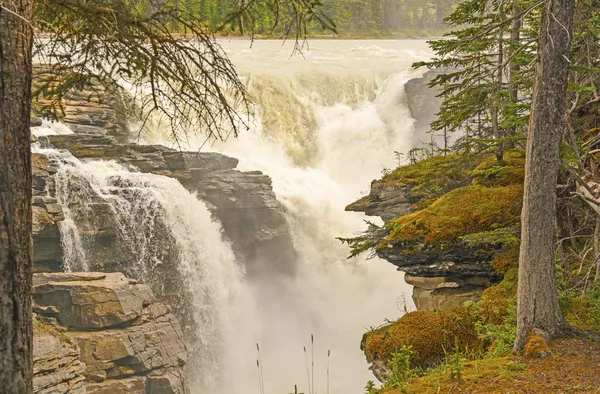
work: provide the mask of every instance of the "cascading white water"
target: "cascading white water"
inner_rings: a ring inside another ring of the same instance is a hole
[[[110,161],[81,161],[64,151],[37,148],[37,152],[46,155],[59,169],[55,176],[57,197],[65,214],[65,220],[60,226],[66,268],[72,270],[88,270],[86,254],[95,251],[93,246],[82,241],[82,235],[86,230],[86,223],[94,222],[96,213],[90,205],[104,204],[111,213],[106,216],[115,220],[119,244],[127,246],[129,271],[134,272],[136,277],[144,282],[165,283],[169,274],[168,264],[174,264],[178,282],[183,284],[180,289],[170,289],[171,292],[184,291],[187,307],[183,312],[192,314],[190,325],[183,330],[195,340],[188,344],[190,363],[188,378],[196,392],[213,392],[220,384],[220,356],[225,339],[233,325],[243,269],[236,264],[230,245],[222,240],[220,224],[214,221],[205,204],[188,191],[175,179],[163,176],[130,171],[118,163]]]
[[[359,348],[361,336],[370,327],[398,317],[412,306],[409,287],[392,265],[378,259],[367,260],[363,257],[347,261],[348,250],[335,237],[353,235],[365,228],[362,214],[344,212],[344,207],[365,193],[371,180],[380,177],[383,169],[397,166],[395,152],[405,153],[414,146],[413,123],[406,102],[404,83],[422,73],[411,69],[412,62],[430,57],[424,41],[325,41],[311,41],[311,49],[302,56],[290,57],[292,48],[273,41],[257,41],[251,49],[246,41],[221,42],[246,82],[250,94],[257,104],[257,123],[237,139],[214,145],[211,149],[240,159],[240,168],[247,170],[260,170],[272,177],[274,190],[286,210],[300,259],[297,275],[293,279],[273,275],[271,282],[244,280],[242,290],[245,294],[233,336],[227,338],[223,372],[230,377],[219,392],[238,394],[259,391],[255,343],[260,343],[265,392],[275,394],[289,393],[296,384],[303,393],[360,393],[366,382],[373,378]],[[145,137],[148,142],[168,143],[168,130],[160,129]],[[314,335],[314,377],[312,371],[310,335]],[[204,141],[201,137],[196,145],[192,139],[190,149],[198,148]]]

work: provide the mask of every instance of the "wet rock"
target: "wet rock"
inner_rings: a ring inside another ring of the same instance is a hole
[[[217,153],[203,152],[183,152],[173,151],[171,152],[162,152],[162,157],[166,163],[169,170],[174,171],[195,168],[207,169],[209,172],[232,169],[236,168],[240,160]]]
[[[42,125],[42,121],[39,117],[35,116],[31,116],[30,121],[30,127],[35,127],[40,126]]]
[[[289,272],[293,270],[296,254],[292,241],[289,228],[281,207],[272,189],[270,178],[260,172],[244,172],[233,170],[222,170],[208,173],[197,180],[181,181],[187,188],[198,193],[199,197],[215,207],[215,213],[218,217],[228,238],[232,240],[234,251],[244,261],[250,274],[268,274],[274,271]]]
[[[32,183],[33,187],[32,194],[33,227],[34,259],[34,269],[36,272],[47,271],[55,271],[61,268],[63,254],[60,242],[60,234],[58,226],[58,222],[64,220],[64,214],[61,207],[56,199],[50,196],[54,193],[54,181],[52,176],[56,171],[43,155],[37,154],[32,154],[32,164],[33,176]]]
[[[415,78],[407,81],[404,87],[411,116],[415,121],[413,143],[415,147],[424,146],[430,146],[432,138],[439,147],[444,148],[443,136],[437,135],[433,139],[430,130],[430,124],[436,120],[442,101],[439,96],[439,89],[428,86],[431,81],[439,75],[443,73],[457,71],[454,69],[441,70],[435,69],[426,71],[422,78]],[[451,138],[457,138],[454,134]]]

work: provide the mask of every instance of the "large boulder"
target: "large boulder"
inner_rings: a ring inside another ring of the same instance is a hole
[[[34,301],[41,306],[53,306],[56,310],[56,317],[62,325],[72,329],[100,329],[129,324],[141,317],[144,307],[154,302],[153,295],[148,287],[127,279],[120,273],[42,273],[35,276],[33,296]]]
[[[34,275],[34,286],[33,295],[36,317],[34,341],[34,384],[36,393],[96,393],[183,394],[187,393],[183,372],[187,357],[180,325],[168,306],[155,301],[149,288],[125,277],[119,273],[46,273]]]

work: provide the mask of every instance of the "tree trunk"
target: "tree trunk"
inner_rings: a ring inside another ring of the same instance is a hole
[[[31,239],[32,224],[31,201],[30,109],[31,93],[31,60],[32,28],[28,21],[32,18],[33,0],[0,0],[0,224],[0,386],[3,394],[26,394],[32,392],[32,360],[31,273],[32,256]]]
[[[510,36],[510,40],[512,47],[508,54],[512,55],[519,47],[521,42],[520,34],[522,22],[520,16],[519,18],[515,17],[520,13],[519,0],[514,0],[512,8],[513,16],[514,20],[511,26]],[[509,64],[509,71],[508,92],[510,97],[511,103],[515,104],[518,100],[518,88],[516,80],[516,76],[520,70],[520,67],[515,56],[514,55]]]
[[[508,52],[512,57],[509,63],[508,92],[510,99],[510,104],[515,105],[517,104],[519,91],[518,90],[517,76],[520,70],[520,67],[517,60],[517,56],[514,56],[514,52],[517,51],[521,43],[520,33],[522,24],[521,19],[516,17],[520,13],[519,0],[513,0],[512,12],[514,19],[511,27],[510,36],[511,49]],[[507,128],[505,132],[508,137],[512,137],[516,135],[516,126],[513,125]],[[513,142],[507,142],[506,148],[510,150],[513,146]],[[514,116],[516,116],[517,112],[514,108],[512,111]],[[505,108],[505,114],[509,113],[508,109]]]
[[[497,69],[492,78],[496,80],[493,81],[494,87],[493,92],[492,115],[492,129],[493,136],[497,141],[496,151],[497,165],[501,167],[504,166],[503,156],[504,152],[503,131],[500,125],[500,113],[498,92],[502,90],[503,78],[504,49],[503,42],[503,30],[499,28],[498,39],[498,50]]]
[[[556,186],[559,161],[559,146],[563,133],[567,83],[568,81],[569,59],[574,9],[574,0],[549,0],[546,4],[543,12],[539,38],[538,59],[526,157],[525,177],[519,273],[517,319],[517,337],[515,343],[515,350],[519,351],[524,348],[529,334],[535,329],[540,330],[549,338],[558,337],[565,329],[565,324],[559,307],[555,273],[554,244],[554,222],[556,214]]]

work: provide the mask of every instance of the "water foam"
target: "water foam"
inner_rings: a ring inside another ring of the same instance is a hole
[[[190,358],[188,378],[195,392],[210,392],[220,385],[220,361],[222,345],[232,329],[243,270],[235,263],[230,245],[222,240],[220,224],[214,221],[205,204],[188,191],[175,179],[158,175],[133,172],[113,161],[81,161],[66,152],[50,149],[37,149],[37,153],[43,153],[59,168],[55,176],[56,194],[65,214],[65,221],[59,222],[66,270],[89,270],[87,256],[98,251],[99,245],[85,243],[84,234],[91,228],[96,232],[91,239],[98,239],[97,209],[101,205],[107,209],[105,216],[114,221],[117,230],[118,244],[127,247],[123,259],[127,258],[128,270],[138,279],[153,286],[156,293],[168,290],[155,287],[165,283],[170,273],[164,268],[174,264],[187,303],[176,307],[186,309],[174,311],[179,315],[191,314],[190,325],[183,330],[189,334],[188,349]],[[162,242],[165,238],[174,241],[172,248]]]
[[[335,393],[360,393],[367,380],[373,378],[359,348],[361,336],[370,327],[398,317],[413,306],[410,296],[411,289],[393,266],[376,258],[369,260],[363,257],[347,261],[348,250],[335,237],[353,235],[365,227],[362,214],[344,212],[344,206],[364,194],[371,180],[380,177],[382,170],[397,165],[395,151],[405,153],[414,146],[413,123],[406,102],[404,82],[421,74],[410,69],[411,62],[428,57],[425,43],[405,41],[378,42],[316,41],[303,57],[289,58],[290,49],[273,42],[257,42],[250,51],[242,41],[223,44],[246,82],[249,93],[257,104],[257,120],[250,131],[242,133],[239,139],[215,144],[211,149],[240,159],[241,170],[262,170],[273,179],[273,187],[286,212],[300,258],[297,274],[293,279],[274,275],[267,281],[256,282],[246,278],[243,283],[244,301],[238,320],[236,335],[228,338],[223,370],[231,378],[221,391],[235,394],[258,389],[255,342],[261,345],[262,366],[266,393],[278,394],[292,391],[296,384],[301,392],[311,393],[314,379],[315,391]],[[156,129],[147,141],[168,143],[168,129]],[[314,377],[308,378],[312,370],[310,334],[314,335]],[[198,148],[203,140],[194,145],[193,139],[190,148]],[[327,370],[328,361],[330,365],[329,380]]]

